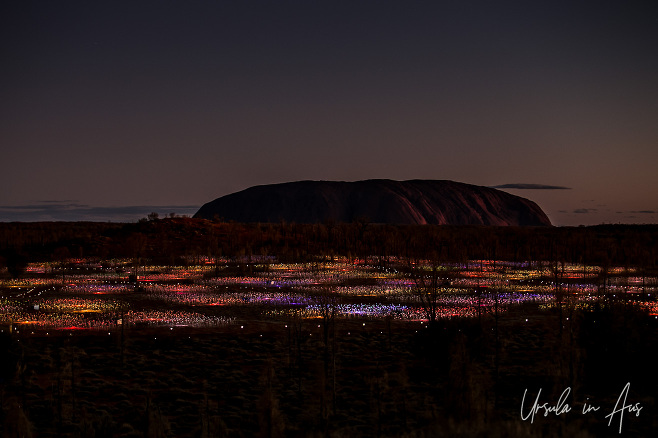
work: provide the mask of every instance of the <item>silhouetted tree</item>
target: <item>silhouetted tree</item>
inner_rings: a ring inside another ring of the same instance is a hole
[[[323,335],[323,347],[324,381],[330,385],[331,397],[334,414],[336,407],[336,338],[335,332],[338,307],[337,298],[335,292],[328,288],[324,288],[318,296],[318,303],[320,310],[321,323]]]
[[[26,255],[14,249],[9,249],[5,254],[5,263],[7,267],[9,273],[12,278],[19,278],[25,271],[27,267],[28,263],[28,259]]]
[[[258,413],[260,430],[258,436],[266,438],[274,438],[283,436],[284,428],[285,424],[281,413],[278,406],[278,400],[274,387],[274,377],[275,379],[274,367],[271,359],[268,359],[260,379],[262,390],[258,403]]]
[[[66,266],[67,261],[71,256],[68,247],[64,246],[59,246],[61,247],[56,248],[53,254],[53,257],[57,264],[61,272],[63,282],[65,278]]]
[[[434,327],[437,321],[441,297],[447,288],[451,283],[452,272],[436,260],[427,263],[420,260],[409,261],[407,266],[408,272],[415,284],[411,292],[419,299],[421,304],[425,318],[427,319],[430,327]]]

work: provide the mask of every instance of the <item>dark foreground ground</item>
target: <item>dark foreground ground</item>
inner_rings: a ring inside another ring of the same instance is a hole
[[[3,436],[144,437],[249,437],[254,436],[319,437],[323,436],[392,437],[518,436],[541,437],[653,436],[658,427],[654,350],[658,347],[657,320],[621,304],[601,310],[565,314],[561,328],[557,314],[524,305],[496,320],[492,314],[473,319],[443,320],[430,329],[419,322],[346,319],[331,321],[295,319],[247,322],[243,325],[210,329],[130,329],[122,333],[38,333],[33,335],[2,332],[2,379],[1,383]],[[583,413],[584,404],[600,409]]]

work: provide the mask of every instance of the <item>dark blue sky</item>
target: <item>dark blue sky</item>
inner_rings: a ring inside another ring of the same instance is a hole
[[[447,179],[487,186],[515,183],[560,186],[570,189],[504,189],[536,201],[557,225],[658,222],[658,49],[658,6],[650,1],[451,2],[321,1],[18,1],[0,5],[0,45],[3,57],[0,69],[0,220],[66,219],[135,220],[150,212],[189,214],[206,201],[253,185],[307,179],[356,180],[371,178],[412,179]]]

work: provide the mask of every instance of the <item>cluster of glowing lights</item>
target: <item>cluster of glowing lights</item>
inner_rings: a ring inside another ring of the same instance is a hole
[[[234,322],[234,318],[218,316],[210,316],[192,312],[182,311],[149,310],[147,311],[130,311],[124,314],[122,324],[134,324],[154,326],[167,326],[204,327],[226,325]]]
[[[24,312],[26,311],[11,314],[11,318],[2,319],[3,324],[18,326],[28,327],[33,330],[52,329],[61,329],[67,327],[76,327],[80,329],[95,330],[106,330],[112,327],[116,327],[116,318],[108,314],[102,314],[94,316],[94,318],[86,318],[84,314],[80,313]]]
[[[46,312],[71,313],[99,313],[118,312],[125,308],[125,304],[119,301],[115,300],[82,299],[74,298],[53,298],[40,300],[35,303],[33,308]]]
[[[335,308],[320,304],[312,304],[300,309],[292,309],[288,308],[272,310],[267,312],[269,315],[278,316],[286,316],[297,315],[306,318],[322,318],[322,315],[331,312],[336,316],[347,317],[370,318],[379,318],[394,317],[397,319],[413,319],[407,317],[410,310],[407,306],[388,303],[377,303],[369,304],[359,303],[357,304],[336,304]]]
[[[390,259],[387,268],[365,264],[365,261],[341,259],[309,263],[283,264],[271,257],[247,258],[240,260],[207,258],[190,259],[191,266],[135,266],[129,259],[107,261],[70,259],[63,263],[29,264],[24,278],[18,280],[0,279],[0,323],[44,328],[109,329],[117,327],[119,319],[124,327],[136,325],[205,327],[231,324],[230,307],[251,306],[268,316],[288,316],[294,314],[306,318],[321,318],[328,300],[332,303],[335,314],[343,318],[391,318],[401,320],[427,320],[428,316],[423,307],[422,289],[410,275],[402,272],[413,266],[416,275],[428,275],[436,269],[440,277],[436,316],[440,318],[477,316],[483,312],[505,312],[513,306],[525,303],[535,303],[541,308],[553,308],[558,305],[582,310],[604,305],[608,299],[627,299],[630,304],[658,316],[658,305],[654,300],[658,290],[658,278],[644,276],[636,270],[615,267],[604,270],[598,267],[569,264],[493,262],[484,260],[436,267],[424,261],[411,265],[404,260]],[[237,262],[249,275],[237,275],[233,268]]]
[[[247,288],[243,290],[227,289],[222,290],[201,285],[155,285],[144,288],[143,296],[153,300],[161,300],[171,303],[194,306],[234,306],[260,304],[279,305],[294,305],[305,304],[309,302],[309,297],[299,293],[288,292],[287,293],[269,290],[265,291],[255,291]]]
[[[109,283],[102,283],[94,282],[92,283],[83,282],[79,283],[68,284],[61,290],[67,294],[82,295],[92,294],[96,295],[119,294],[133,291],[134,287],[125,284]]]

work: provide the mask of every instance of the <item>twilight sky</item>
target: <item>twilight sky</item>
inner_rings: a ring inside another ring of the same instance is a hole
[[[658,2],[625,0],[579,1],[285,1],[281,0],[185,1],[39,1],[17,0],[0,5],[0,220],[137,220],[150,212],[192,214],[206,201],[255,185],[299,180],[446,179],[486,186],[512,185],[502,189],[536,201],[556,225],[658,222]]]

